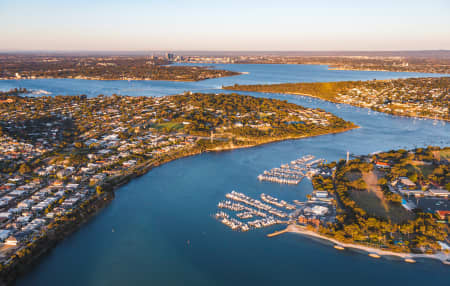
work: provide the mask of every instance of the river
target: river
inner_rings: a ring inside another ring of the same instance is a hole
[[[246,94],[283,99],[309,107],[318,107],[358,124],[361,128],[339,134],[279,142],[251,148],[217,153],[208,153],[171,162],[155,169],[119,189],[113,202],[98,215],[41,259],[31,271],[18,281],[17,285],[275,285],[283,284],[312,285],[389,285],[393,284],[422,285],[426,283],[436,285],[448,283],[450,268],[437,261],[425,260],[415,264],[373,258],[348,251],[339,251],[327,245],[296,234],[287,234],[267,239],[266,234],[281,227],[275,227],[243,233],[232,231],[212,218],[217,202],[223,199],[225,194],[234,189],[256,198],[263,192],[284,200],[303,199],[312,189],[310,182],[303,180],[298,187],[259,182],[256,177],[259,173],[307,154],[312,154],[330,161],[345,157],[347,151],[357,154],[367,154],[375,151],[431,145],[450,146],[450,124],[438,121],[396,117],[346,105],[339,105],[301,96],[244,92]],[[0,81],[0,90],[16,87],[46,90],[55,94],[119,94],[157,96],[179,93],[185,91],[219,92],[222,85],[235,84],[381,79],[428,75],[412,73],[345,71],[330,71],[324,66],[286,65],[231,65],[214,66],[249,73],[238,76],[195,82],[86,81],[61,79],[43,80]]]

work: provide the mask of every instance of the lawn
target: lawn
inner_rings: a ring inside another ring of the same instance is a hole
[[[432,174],[434,170],[437,167],[434,165],[421,165],[417,167],[421,170],[421,171],[424,177],[427,178],[428,178],[430,174]]]
[[[445,148],[447,149],[440,150],[440,154],[441,158],[443,158],[447,160],[450,160],[450,148]]]
[[[422,175],[426,178],[428,178],[429,175],[433,173],[433,172],[436,167],[435,165],[426,163],[421,161],[412,161],[412,163],[411,163],[417,170],[421,172]],[[411,166],[412,165],[409,165],[407,166]],[[409,169],[408,169],[409,171],[411,170]]]
[[[346,172],[344,176],[345,176],[345,178],[349,180],[351,182],[355,181],[361,178],[362,177],[362,173],[359,171],[349,171],[351,172]]]
[[[401,223],[410,220],[414,219],[414,214],[406,210],[400,205],[381,200],[374,192],[353,190],[349,191],[351,197],[356,203],[360,207],[368,213],[369,215],[386,219],[390,220],[394,223]]]
[[[166,122],[164,123],[160,123],[152,124],[151,127],[156,129],[159,130],[164,129],[168,131],[169,132],[177,131],[177,132],[182,130],[184,127],[182,123],[176,122]]]

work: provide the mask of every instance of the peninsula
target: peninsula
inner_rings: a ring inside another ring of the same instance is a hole
[[[218,203],[219,210],[214,217],[233,230],[245,232],[251,230],[281,224],[289,225],[284,229],[268,234],[270,238],[289,232],[298,233],[330,242],[339,250],[347,248],[365,251],[373,258],[384,256],[395,256],[411,263],[417,258],[433,258],[450,265],[450,207],[448,199],[450,192],[449,160],[450,156],[450,147],[427,147],[409,151],[403,150],[376,153],[350,160],[342,160],[325,164],[323,159],[317,159],[312,155],[307,155],[270,171],[264,171],[264,176],[272,178],[266,181],[273,183],[295,184],[304,177],[311,178],[314,190],[305,201],[294,200],[292,204],[262,192],[260,201],[239,192],[233,191],[225,195],[226,199]]]
[[[414,258],[431,258],[440,260],[446,264],[450,264],[449,254],[450,234],[450,207],[448,203],[450,192],[450,174],[449,170],[450,148],[429,147],[412,150],[397,150],[376,153],[348,161],[342,160],[323,165],[321,173],[313,177],[314,192],[310,199],[320,200],[324,197],[331,198],[336,209],[335,222],[330,222],[328,213],[318,215],[313,219],[300,217],[283,232],[295,232],[330,241],[335,244],[337,249],[352,248],[366,251],[376,258],[384,255],[401,257],[407,262],[414,262]]]
[[[224,87],[224,89],[234,90],[291,94],[309,96],[337,103],[343,103],[361,107],[369,108],[373,110],[390,114],[405,116],[429,118],[450,121],[449,105],[450,99],[450,77],[438,77],[436,78],[414,78],[390,80],[354,81],[310,83],[289,83],[265,85],[237,85]]]
[[[213,94],[187,93],[173,96],[159,97],[99,96],[91,98],[82,95],[78,96],[30,97],[17,95],[21,89],[3,93],[0,105],[0,237],[1,242],[0,261],[1,278],[6,282],[10,282],[40,256],[94,215],[114,198],[114,189],[135,177],[143,174],[152,168],[175,159],[208,151],[219,151],[252,146],[282,140],[300,138],[346,131],[357,126],[320,109],[305,108],[285,101],[232,94]]]
[[[317,65],[327,65],[329,69],[334,70],[386,71],[395,72],[406,72],[437,73],[446,74],[450,73],[450,52],[446,50],[440,51],[335,51],[327,51],[319,52],[307,51],[277,52],[275,51],[239,53],[241,52],[230,52],[226,54],[216,53],[207,56],[203,55],[197,55],[186,53],[184,57],[179,57],[176,61],[192,63],[221,63],[250,64],[294,64]]]
[[[173,62],[171,55],[167,56],[151,56],[147,57],[143,56],[72,56],[68,55],[52,56],[9,54],[4,55],[0,55],[0,79],[29,79],[52,78],[62,78],[96,80],[155,80],[178,81],[198,81],[213,78],[238,75],[240,73],[197,66],[177,66],[169,65]]]

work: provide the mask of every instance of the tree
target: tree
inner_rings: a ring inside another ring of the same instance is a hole
[[[383,177],[384,178],[380,178],[378,181],[378,184],[381,185],[386,185],[387,183],[387,179]]]
[[[101,195],[103,192],[102,187],[98,185],[96,188],[96,191],[97,195]]]
[[[83,148],[84,147],[84,143],[82,142],[75,142],[74,146],[79,149]]]
[[[24,174],[31,172],[31,170],[29,166],[27,164],[23,163],[19,168],[19,173],[23,175]]]
[[[416,183],[418,179],[418,177],[416,173],[413,173],[413,174],[409,176],[409,178],[412,182]]]

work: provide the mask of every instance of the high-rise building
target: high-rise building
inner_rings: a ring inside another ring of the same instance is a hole
[[[175,56],[175,54],[171,53],[166,53],[166,58],[171,61],[174,60]]]

